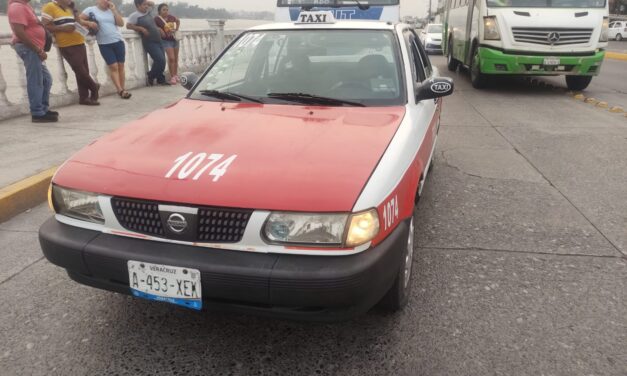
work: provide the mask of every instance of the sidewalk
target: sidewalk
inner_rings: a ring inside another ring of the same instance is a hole
[[[60,112],[60,119],[58,123],[42,124],[31,124],[30,116],[26,116],[0,121],[0,156],[0,222],[45,200],[48,182],[56,168],[74,153],[92,141],[126,123],[177,100],[185,95],[186,90],[179,86],[173,87],[157,87],[132,90],[133,97],[129,100],[123,100],[116,95],[100,98],[101,105],[92,107],[76,105],[53,109]]]

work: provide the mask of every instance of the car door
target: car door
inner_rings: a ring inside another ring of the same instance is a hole
[[[420,148],[427,148],[428,152],[426,157],[419,158],[420,167],[423,174],[423,180],[426,174],[430,157],[433,151],[439,123],[437,117],[437,113],[438,100],[430,100],[416,101],[415,90],[409,90],[410,94],[408,102],[408,109],[407,113],[415,127],[419,129],[418,135],[422,137],[417,142],[421,143]],[[404,38],[408,52],[409,66],[411,71],[412,81],[415,87],[419,86],[425,81],[433,77],[434,71],[427,56],[422,45],[413,31],[408,29],[404,33]],[[422,180],[420,188],[422,188]]]

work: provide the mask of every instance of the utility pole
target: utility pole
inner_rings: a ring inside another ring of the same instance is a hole
[[[432,0],[429,0],[428,11],[428,13],[427,24],[431,23],[431,14],[432,4]]]

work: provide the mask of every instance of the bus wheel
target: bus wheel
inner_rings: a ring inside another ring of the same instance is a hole
[[[574,91],[578,91],[586,89],[590,83],[592,79],[592,76],[566,76],[566,81],[568,89]]]
[[[390,289],[378,304],[382,310],[390,312],[395,312],[400,310],[406,306],[408,302],[411,290],[411,279],[413,262],[414,244],[414,226],[416,215],[416,208],[414,208],[408,231],[406,244],[404,246],[402,260],[394,282]]]
[[[477,46],[473,50],[472,60],[470,66],[470,73],[472,86],[477,89],[484,88],[487,84],[488,77],[480,71],[480,61],[479,50]]]
[[[455,60],[453,56],[452,44],[450,40],[449,42],[447,52],[447,67],[449,71],[454,72],[456,71],[459,65],[459,61]]]

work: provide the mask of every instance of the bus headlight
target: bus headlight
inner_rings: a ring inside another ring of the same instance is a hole
[[[600,37],[599,41],[602,42],[608,42],[609,26],[609,19],[608,17],[604,17],[603,19]]]
[[[51,200],[56,213],[80,220],[101,224],[105,223],[103,214],[98,201],[98,195],[93,193],[72,190],[60,187],[56,185],[52,185],[52,189]]]
[[[499,40],[501,39],[498,25],[497,21],[496,16],[485,16],[484,19],[484,40]]]

